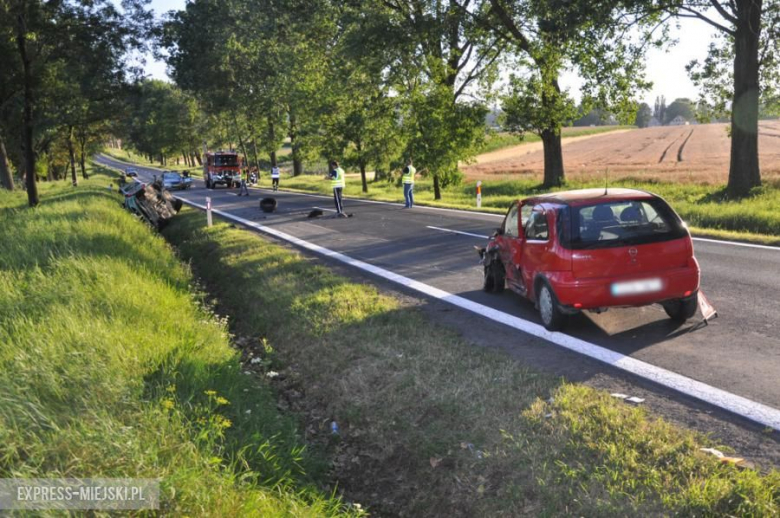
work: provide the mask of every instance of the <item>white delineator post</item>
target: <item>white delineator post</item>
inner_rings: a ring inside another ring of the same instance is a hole
[[[482,182],[478,181],[476,185],[476,206],[481,209],[482,196],[481,192],[481,188]]]
[[[211,199],[210,197],[206,197],[206,207],[207,221],[207,225],[208,227],[212,227],[212,208]]]

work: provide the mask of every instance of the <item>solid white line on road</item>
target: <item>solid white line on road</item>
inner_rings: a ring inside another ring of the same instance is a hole
[[[743,243],[737,242],[720,240],[704,238],[693,237],[692,239],[695,241],[699,241],[722,245],[728,244],[729,245],[745,247],[762,249],[776,251],[780,251],[780,247],[747,243]]]
[[[214,209],[215,214],[291,243],[299,247],[309,250],[396,283],[431,297],[438,299],[502,324],[641,377],[774,429],[780,431],[780,410],[768,406],[647,363],[608,349],[562,333],[548,331],[542,326],[409,278],[309,242],[267,226]],[[204,210],[206,206],[181,198],[187,204]]]
[[[437,230],[445,232],[459,234],[479,238],[484,239],[488,239],[489,236],[487,236],[461,231],[456,230],[448,229],[432,226],[427,226],[426,228]]]
[[[692,237],[694,241],[708,242],[713,244],[737,246],[770,250],[775,251],[780,251],[780,247],[777,246],[763,245],[705,238]],[[417,206],[417,208],[458,213],[462,215],[467,215],[472,214],[500,218],[504,218],[504,215],[498,214],[437,207]],[[394,206],[403,206],[399,203],[388,202],[373,200],[369,200],[358,198],[344,197],[347,199],[361,202]],[[330,196],[324,195],[306,193],[302,193],[294,191],[281,191],[287,194],[297,195],[330,199]],[[116,159],[106,156],[105,158],[130,165],[136,165]],[[253,189],[274,192],[270,189],[255,187],[249,187]],[[135,167],[154,169],[160,171],[162,170],[149,166],[137,166]]]

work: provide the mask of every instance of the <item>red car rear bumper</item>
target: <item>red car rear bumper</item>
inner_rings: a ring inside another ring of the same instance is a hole
[[[647,305],[673,299],[678,299],[688,297],[699,288],[700,272],[698,264],[694,263],[687,267],[661,271],[642,276],[578,279],[574,278],[571,272],[551,272],[548,277],[560,305],[579,309],[591,309],[609,307],[633,307]],[[649,279],[660,279],[661,290],[638,294],[624,295],[613,295],[613,286],[617,283],[648,280]]]

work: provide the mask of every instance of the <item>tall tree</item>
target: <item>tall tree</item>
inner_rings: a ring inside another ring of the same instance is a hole
[[[441,199],[441,189],[460,180],[457,163],[474,155],[485,132],[486,99],[489,85],[495,77],[498,62],[506,43],[498,36],[486,30],[476,22],[474,13],[479,13],[486,8],[485,2],[468,0],[384,0],[386,20],[378,38],[396,53],[388,56],[394,84],[405,103],[403,123],[407,136],[407,155],[423,168],[427,168],[433,179],[435,199]]]
[[[709,48],[709,54],[702,67],[695,62],[689,66],[692,78],[703,90],[703,96],[710,97],[723,112],[730,104],[731,130],[731,155],[727,190],[734,198],[748,195],[752,189],[761,185],[761,179],[758,150],[758,123],[760,98],[772,99],[778,90],[780,55],[780,0],[676,0],[666,7],[677,16],[698,19],[717,29],[720,35]]]
[[[653,115],[653,112],[650,106],[644,102],[640,104],[640,105],[637,111],[635,122],[636,126],[640,128],[647,128]]]
[[[109,0],[81,0],[48,2],[40,0],[9,0],[0,4],[0,39],[16,42],[13,58],[4,63],[4,72],[21,86],[15,94],[21,115],[11,115],[21,120],[21,144],[29,204],[33,206],[39,203],[37,188],[36,150],[45,149],[54,137],[54,131],[47,131],[44,122],[48,121],[50,128],[62,122],[52,115],[53,107],[45,104],[65,80],[77,75],[74,71],[78,64],[87,63],[102,73],[93,73],[89,79],[93,84],[107,77],[121,78],[125,70],[124,53],[126,48],[142,48],[141,36],[147,28],[150,19],[142,0],[126,0],[122,1],[123,13],[119,12],[115,4]]]
[[[565,180],[561,141],[561,127],[577,113],[569,94],[560,88],[559,77],[564,68],[575,67],[585,81],[583,89],[584,105],[602,107],[617,115],[619,120],[629,121],[636,112],[635,98],[637,93],[650,87],[643,74],[642,54],[648,42],[654,42],[655,32],[660,26],[660,15],[640,13],[630,1],[614,1],[576,0],[564,3],[553,0],[490,0],[491,8],[483,22],[512,45],[517,55],[517,65],[521,72],[515,73],[510,80],[510,93],[503,102],[508,124],[515,132],[534,131],[541,137],[544,149],[544,187],[560,186]],[[636,31],[640,36],[634,40],[628,36]]]

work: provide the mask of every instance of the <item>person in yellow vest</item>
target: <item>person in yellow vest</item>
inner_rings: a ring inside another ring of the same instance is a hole
[[[403,175],[402,177],[403,181],[405,204],[405,208],[413,208],[414,200],[413,192],[416,170],[410,158],[407,162],[407,166],[403,170]]]
[[[247,188],[248,178],[248,169],[244,169],[241,173],[240,186],[238,196],[249,196],[248,187]]]
[[[333,189],[334,201],[338,217],[339,216],[345,216],[343,211],[342,196],[345,185],[345,172],[335,160],[330,163],[331,169],[329,175],[330,182]]]

